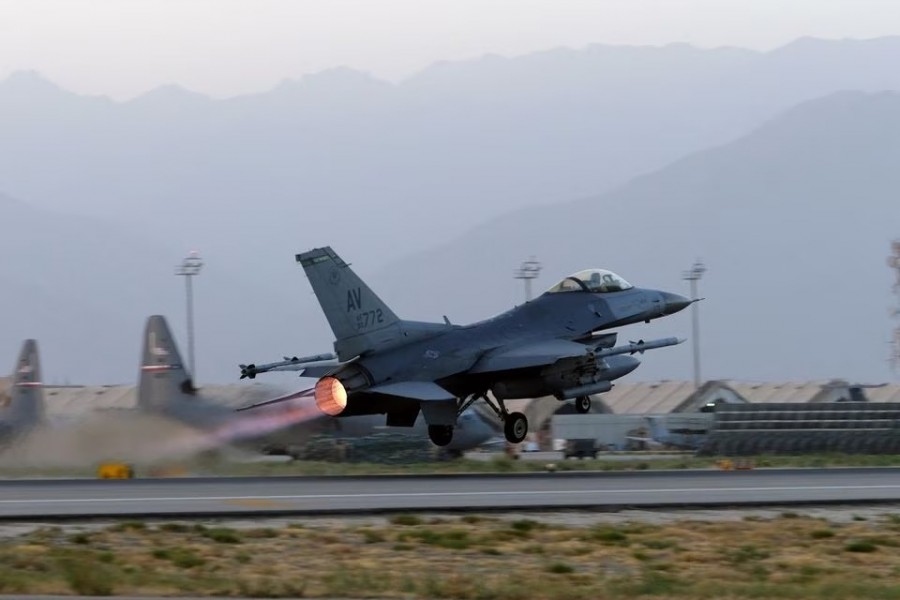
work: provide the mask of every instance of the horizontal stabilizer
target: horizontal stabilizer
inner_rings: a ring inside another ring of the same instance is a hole
[[[369,392],[417,400],[426,402],[454,400],[457,398],[451,393],[435,383],[424,381],[409,381],[405,382],[398,382],[375,386],[367,390]]]

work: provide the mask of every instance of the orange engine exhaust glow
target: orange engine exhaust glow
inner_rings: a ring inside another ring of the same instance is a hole
[[[347,394],[346,390],[340,381],[334,377],[324,377],[317,382],[315,388],[315,399],[317,407],[324,413],[331,416],[337,416],[347,407]]]

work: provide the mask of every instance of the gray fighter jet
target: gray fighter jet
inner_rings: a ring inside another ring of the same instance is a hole
[[[457,417],[479,399],[484,401],[503,422],[505,437],[511,443],[523,442],[528,432],[528,421],[523,413],[507,411],[505,400],[553,395],[560,400],[575,399],[578,412],[589,412],[592,395],[610,390],[614,380],[634,370],[640,362],[632,354],[683,342],[672,338],[615,346],[617,335],[604,330],[672,315],[692,303],[678,294],[634,287],[613,272],[600,269],[586,270],[565,278],[539,297],[488,320],[466,326],[452,325],[445,316],[443,324],[401,320],[350,268],[329,246],[296,255],[296,261],[302,266],[334,334],[336,354],[293,359],[262,365],[241,365],[241,379],[267,371],[298,370],[301,376],[317,377],[315,403],[324,414],[341,417],[385,413],[387,426],[412,426],[422,412],[431,441],[440,447],[452,443]]]
[[[14,370],[10,387],[6,395],[0,395],[0,445],[9,445],[35,428],[45,419],[45,401],[36,340],[30,339],[24,342]]]
[[[363,437],[385,430],[375,415],[367,415],[338,421],[316,410],[312,390],[306,390],[278,398],[270,399],[236,410],[214,397],[215,393],[196,389],[190,376],[183,363],[175,341],[164,317],[155,315],[148,318],[145,330],[137,402],[139,410],[163,416],[207,432],[217,439],[259,449],[282,450],[301,439],[317,434],[322,434],[348,438]],[[471,411],[462,417],[463,425],[456,440],[448,449],[460,452],[473,448],[494,436],[494,430],[476,414]]]

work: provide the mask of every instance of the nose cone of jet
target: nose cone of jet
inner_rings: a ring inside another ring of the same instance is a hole
[[[690,305],[692,301],[680,295],[668,292],[660,292],[663,302],[663,315],[670,315],[678,312]]]

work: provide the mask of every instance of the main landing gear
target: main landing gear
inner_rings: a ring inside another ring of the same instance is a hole
[[[474,394],[460,404],[457,415],[464,411],[476,401],[481,398],[497,415],[504,424],[504,434],[507,441],[513,444],[518,444],[525,440],[528,432],[528,422],[526,416],[519,412],[509,412],[506,407],[503,400],[492,401],[485,393]]]
[[[577,413],[581,414],[585,414],[589,412],[591,408],[591,400],[590,396],[580,396],[575,399],[575,408]]]

